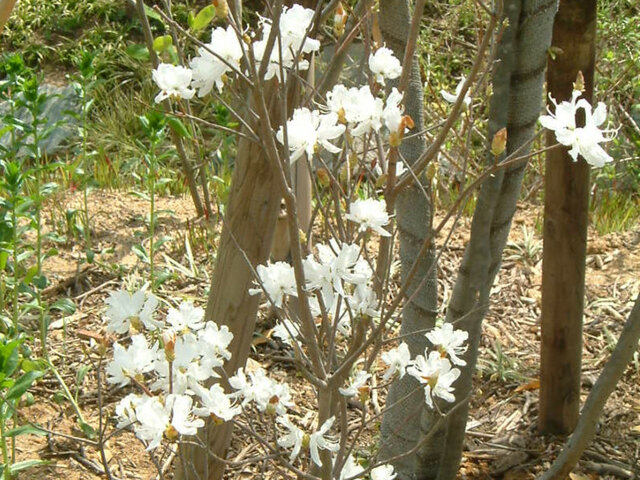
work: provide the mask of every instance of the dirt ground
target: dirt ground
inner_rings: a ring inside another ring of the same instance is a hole
[[[542,221],[542,207],[522,204],[516,216],[502,267],[493,290],[492,306],[484,324],[480,365],[476,377],[466,447],[460,472],[461,478],[532,479],[547,468],[560,450],[564,440],[537,435],[540,295],[542,242],[537,227]],[[91,348],[85,332],[102,332],[104,299],[112,288],[143,283],[145,267],[130,250],[146,232],[147,201],[122,192],[93,191],[90,196],[95,250],[101,251],[93,265],[81,264],[82,250],[72,242],[58,246],[59,254],[43,266],[51,281],[46,294],[49,300],[69,296],[79,305],[77,311],[63,321],[55,318],[48,337],[52,358],[72,392],[76,394],[86,422],[97,428],[100,403],[109,414],[126,392],[111,386],[98,392],[95,365],[101,360],[96,350]],[[631,231],[599,237],[590,232],[588,250],[582,393],[583,402],[604,365],[640,288],[640,226]],[[58,382],[50,374],[33,388],[35,404],[21,408],[21,419],[36,422],[57,434],[42,437],[24,436],[18,438],[18,459],[39,458],[52,462],[48,465],[27,471],[21,478],[43,480],[96,480],[105,477],[97,448],[83,440],[73,409],[60,398]],[[640,472],[640,360],[628,367],[622,381],[607,403],[596,437],[573,476],[573,480],[639,476]],[[158,234],[172,236],[158,256],[158,263],[173,275],[160,290],[160,296],[185,297],[203,305],[208,287],[212,252],[210,245],[217,236],[193,221],[194,213],[188,198],[159,198],[158,209],[166,212],[160,216]],[[114,479],[156,479],[159,465],[168,480],[175,457],[175,451],[156,452],[152,461],[142,444],[129,432],[115,432],[112,422],[103,417],[109,437],[104,447]],[[469,221],[463,219],[444,252],[439,267],[441,304],[446,304],[468,235]],[[299,383],[289,366],[278,361],[269,343],[258,345],[252,358],[268,369],[271,375]],[[61,195],[50,207],[50,228],[65,209],[80,206],[79,194]],[[256,448],[239,435],[233,441],[230,458],[239,461],[253,454]],[[229,470],[227,478],[261,478],[260,466],[245,466]],[[304,390],[298,388],[296,403],[302,414],[313,409]],[[94,365],[76,393],[76,376],[82,365]],[[364,437],[374,452],[376,427],[372,425]],[[385,405],[383,393],[372,399],[371,409]]]

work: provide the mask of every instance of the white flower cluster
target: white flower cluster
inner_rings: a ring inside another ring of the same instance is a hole
[[[351,334],[351,319],[348,312],[355,316],[379,317],[378,300],[371,286],[373,271],[366,260],[361,256],[359,247],[355,244],[339,243],[333,239],[329,245],[317,244],[317,260],[312,254],[303,260],[305,279],[305,289],[309,292],[316,292],[317,296],[309,296],[312,314],[317,317],[322,313],[320,301],[330,316],[334,319],[337,331],[346,336]],[[250,294],[258,294],[264,291],[273,304],[282,309],[284,305],[285,295],[297,296],[296,282],[293,268],[284,261],[257,266],[257,271],[260,281],[257,287],[249,290]],[[293,321],[279,322],[274,330],[274,334],[290,344],[300,336],[299,328]]]
[[[132,295],[125,291],[113,292],[107,300],[107,331],[122,333],[134,332],[127,348],[116,342],[114,346],[114,359],[106,366],[107,381],[122,387],[133,384],[142,390],[142,394],[130,393],[116,405],[118,428],[132,427],[136,435],[151,450],[159,446],[163,440],[174,441],[180,436],[195,435],[204,424],[203,418],[208,417],[217,423],[230,421],[247,409],[253,407],[260,412],[276,416],[276,422],[285,429],[278,436],[277,442],[280,447],[291,448],[290,458],[293,462],[304,448],[308,448],[311,461],[321,466],[319,450],[337,451],[339,445],[329,433],[334,421],[333,417],[327,420],[316,430],[307,433],[295,425],[286,412],[294,405],[288,385],[269,378],[263,368],[255,368],[247,373],[242,367],[228,381],[233,392],[227,394],[217,382],[206,389],[205,382],[219,377],[215,370],[231,357],[228,347],[233,337],[227,327],[204,321],[204,310],[185,301],[176,308],[170,308],[164,321],[156,319],[158,299],[140,290]],[[295,327],[290,323],[288,331],[295,331]],[[353,264],[345,270],[354,270]]]
[[[123,334],[133,330],[129,345],[125,347],[118,342],[114,344],[113,360],[106,366],[107,381],[122,387],[133,384],[144,393],[130,393],[117,406],[116,413],[119,418],[119,427],[132,426],[137,436],[151,449],[157,447],[163,439],[174,440],[180,435],[195,435],[204,422],[201,417],[211,417],[217,422],[229,421],[251,404],[261,411],[273,410],[276,414],[284,414],[291,403],[288,386],[271,380],[261,368],[249,374],[249,381],[241,368],[229,381],[234,392],[227,394],[217,382],[207,388],[203,385],[220,376],[216,371],[231,355],[228,348],[233,336],[227,327],[204,321],[204,310],[188,302],[181,303],[177,308],[169,308],[165,321],[155,319],[159,299],[140,290],[132,295],[125,291],[112,292],[107,301],[107,330]]]
[[[404,114],[404,109],[402,105],[402,94],[394,87],[385,100],[374,95],[368,85],[348,88],[339,83],[326,96],[326,107],[312,111],[304,107],[294,110],[292,118],[286,122],[286,127],[282,125],[276,134],[277,140],[285,146],[285,127],[286,129],[286,142],[290,155],[289,159],[292,164],[305,153],[310,157],[321,148],[331,153],[340,153],[342,149],[329,141],[338,139],[346,130],[352,137],[359,137],[374,132],[379,132],[385,126],[389,136],[389,143],[393,146],[398,146],[408,127],[412,127],[412,120]],[[390,50],[383,47],[370,57],[369,63],[371,71],[379,82],[399,77],[401,70],[399,62]]]
[[[307,70],[310,63],[302,58],[302,54],[318,51],[320,47],[320,41],[306,37],[312,25],[314,11],[296,4],[289,8],[284,6],[279,22],[280,42],[276,42],[268,59],[263,58],[266,52],[267,43],[272,27],[271,20],[264,18],[260,20],[262,38],[250,44],[245,44],[240,33],[232,26],[213,28],[210,43],[198,48],[198,55],[190,60],[189,68],[162,63],[153,71],[152,78],[161,90],[154,100],[158,103],[168,98],[178,98],[191,99],[197,90],[199,98],[211,93],[214,85],[221,92],[227,74],[241,71],[241,62],[248,48],[252,48],[254,58],[258,66],[264,62],[269,62],[266,68],[265,81],[275,76],[280,79],[282,70],[285,74],[289,70]]]
[[[425,336],[437,349],[430,351],[426,349],[423,355],[419,355],[412,360],[408,345],[403,342],[397,347],[381,354],[381,359],[388,367],[383,376],[383,380],[388,381],[395,377],[401,378],[407,373],[417,379],[423,387],[425,392],[425,400],[428,406],[433,408],[433,397],[437,396],[448,402],[455,402],[454,389],[452,385],[461,373],[459,369],[452,368],[452,364],[461,366],[466,365],[465,361],[458,357],[467,350],[468,332],[454,329],[449,322],[428,332]],[[362,371],[358,371],[348,388],[340,389],[340,393],[346,396],[352,396],[358,394],[362,396],[368,394],[368,388],[367,383],[371,375]]]
[[[549,115],[542,115],[539,120],[542,126],[554,132],[557,140],[560,144],[570,147],[569,153],[575,162],[580,154],[586,162],[595,167],[601,167],[614,159],[598,144],[612,140],[615,135],[609,130],[601,130],[600,126],[605,122],[607,115],[606,106],[600,101],[594,111],[588,100],[579,97],[583,94],[578,90],[573,90],[571,101],[563,101],[558,104],[555,99],[549,97],[555,108],[555,113],[548,111]],[[584,110],[585,122],[583,127],[576,127],[576,116],[579,109]]]

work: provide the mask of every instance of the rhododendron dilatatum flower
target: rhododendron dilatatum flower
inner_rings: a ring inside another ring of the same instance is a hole
[[[357,200],[350,205],[349,213],[345,214],[345,218],[359,224],[359,231],[364,232],[369,228],[383,236],[389,237],[391,234],[382,227],[389,223],[390,219],[386,209],[386,202],[383,200],[376,200],[370,197],[369,199]]]
[[[108,308],[106,312],[106,316],[108,320],[107,331],[121,334],[128,332],[131,326],[140,331],[144,327],[150,330],[154,330],[164,325],[163,322],[158,322],[153,319],[153,315],[158,305],[158,299],[152,293],[147,299],[144,290],[138,291],[132,295],[126,291],[122,290],[115,292],[111,292],[106,301]]]
[[[444,99],[445,100],[450,103],[455,103],[462,93],[462,89],[467,78],[463,76],[457,86],[454,95],[444,90],[441,90],[441,94]],[[470,96],[466,93],[463,101],[464,105],[468,107],[471,102]]]
[[[388,381],[396,375],[400,378],[402,378],[406,372],[407,367],[411,361],[411,357],[408,345],[403,341],[399,346],[386,352],[382,353],[381,358],[382,360],[388,367],[383,376],[383,380]]]
[[[320,41],[309,38],[305,35],[311,26],[315,12],[296,4],[289,8],[284,6],[279,22],[280,46],[277,41],[271,52],[269,60],[263,59],[271,29],[271,20],[263,18],[261,19],[262,33],[262,39],[253,43],[253,51],[258,64],[268,60],[268,65],[265,76],[266,81],[275,76],[279,79],[281,66],[286,76],[286,70],[294,68],[301,71],[309,69],[309,62],[298,58],[299,53],[304,54],[320,50]]]
[[[447,354],[453,364],[463,366],[467,363],[457,356],[465,353],[467,349],[466,342],[468,338],[468,332],[461,330],[454,330],[452,323],[445,323],[440,327],[434,328],[432,331],[425,334],[428,340],[435,346],[436,346],[442,355]]]
[[[453,394],[454,389],[451,385],[459,376],[461,372],[458,368],[451,369],[451,363],[447,358],[443,358],[440,353],[436,351],[431,351],[426,359],[423,355],[417,356],[412,365],[407,368],[407,373],[415,378],[424,386],[425,396],[425,400],[428,406],[433,408],[433,403],[432,396],[440,397],[448,402],[455,402],[455,397]]]
[[[170,97],[177,98],[191,99],[196,91],[190,88],[190,84],[192,80],[192,70],[181,66],[175,66],[171,64],[161,63],[152,73],[152,78],[161,90],[155,98],[155,102],[158,103]]]
[[[395,57],[390,49],[385,47],[380,47],[375,53],[371,54],[368,61],[370,70],[374,75],[377,82],[384,85],[386,79],[395,79],[399,77],[403,71],[399,60]]]
[[[198,91],[198,96],[202,97],[208,94],[212,90],[214,83],[220,92],[224,84],[223,80],[223,76],[227,73],[234,70],[240,70],[240,61],[243,56],[243,50],[235,30],[230,25],[226,29],[219,27],[213,30],[210,43],[198,49],[199,55],[190,61],[190,66],[193,72],[193,85]]]
[[[594,111],[586,99],[579,99],[582,92],[574,90],[570,101],[564,101],[558,104],[555,99],[549,97],[555,108],[554,114],[549,110],[549,115],[544,115],[539,118],[542,126],[554,132],[557,140],[560,144],[570,147],[569,154],[575,162],[580,154],[586,162],[595,167],[600,167],[613,160],[599,144],[611,140],[612,136],[604,136],[608,131],[604,131],[599,128],[604,122],[607,116],[606,106],[600,101]],[[584,127],[576,127],[576,114],[579,109],[583,109],[585,117]]]
[[[332,153],[338,153],[342,150],[328,141],[338,138],[345,131],[345,126],[337,123],[338,119],[337,114],[331,113],[321,115],[318,110],[311,111],[305,107],[294,110],[292,118],[288,121],[286,126],[287,140],[288,147],[291,153],[290,158],[291,163],[295,162],[306,152],[310,158],[312,156],[317,146],[321,146]],[[284,127],[280,127],[276,135],[277,140],[284,145],[285,141],[284,136]]]

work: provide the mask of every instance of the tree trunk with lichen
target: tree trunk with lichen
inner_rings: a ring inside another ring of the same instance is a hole
[[[424,397],[423,391],[418,388],[418,382],[412,377],[406,375],[392,384],[387,395],[386,405],[395,405],[385,412],[381,427],[379,460],[395,457],[414,447],[419,436],[418,424]],[[426,346],[424,330],[434,326],[437,309],[437,283],[435,263],[435,250],[433,246],[421,261],[407,292],[411,300],[406,302],[402,314],[401,335],[409,347],[412,357],[423,353]],[[414,183],[399,194],[396,205],[397,223],[399,233],[401,269],[403,281],[417,257],[422,245],[432,230],[433,208],[429,194],[429,185],[427,181],[421,186]],[[408,0],[387,0],[380,3],[379,24],[386,45],[393,50],[396,57],[403,58],[412,16]],[[405,113],[411,116],[415,124],[414,131],[419,132],[424,129],[423,100],[423,90],[417,55],[414,55],[408,87],[404,94]],[[399,152],[410,167],[426,150],[425,137],[421,135],[403,141]],[[408,456],[393,463],[400,478],[410,478],[415,468],[415,456]]]
[[[419,461],[416,479],[455,480],[461,457],[474,371],[476,365],[483,320],[489,307],[490,291],[501,264],[502,253],[507,240],[516,206],[527,161],[523,160],[497,173],[481,186],[472,222],[470,241],[466,248],[446,314],[446,322],[456,322],[456,327],[469,332],[469,346],[464,358],[467,364],[458,380],[454,384],[458,404],[454,413],[445,419],[445,428],[425,441],[419,452]],[[540,112],[547,51],[550,45],[553,20],[557,7],[557,0],[506,0],[504,4],[504,15],[508,20],[508,26],[501,36],[498,48],[498,59],[492,75],[493,93],[490,103],[488,142],[503,127],[507,127],[508,141],[503,157],[517,151],[519,155],[526,155],[530,149],[526,144],[533,136]],[[423,435],[429,432],[437,422],[437,413],[425,407],[421,424]],[[488,145],[487,162],[491,165],[495,160]],[[445,413],[453,406],[441,404]]]

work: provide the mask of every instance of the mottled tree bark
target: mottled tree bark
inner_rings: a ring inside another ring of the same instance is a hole
[[[418,426],[424,395],[413,377],[407,375],[391,384],[386,401],[387,405],[396,405],[385,413],[381,427],[379,458],[383,460],[406,452],[415,446],[420,433]],[[435,249],[431,248],[419,263],[418,269],[409,286],[407,293],[411,300],[407,301],[403,309],[401,331],[413,357],[424,352],[426,345],[424,330],[434,326],[437,309],[437,281],[435,263]],[[431,234],[433,210],[431,199],[424,194],[423,190],[430,191],[426,181],[422,188],[416,184],[411,185],[399,194],[396,205],[397,221],[400,245],[401,275],[404,281],[416,258],[426,238]],[[379,25],[385,42],[398,58],[403,58],[407,44],[411,15],[408,0],[386,0],[380,3]],[[414,55],[407,89],[404,96],[405,112],[411,116],[415,124],[414,131],[421,131],[424,127],[423,100],[423,88],[419,70],[418,57]],[[409,166],[425,152],[426,142],[423,135],[402,141],[400,153]],[[394,462],[399,478],[410,478],[415,470],[415,454]]]
[[[456,322],[456,327],[469,331],[469,348],[464,357],[467,363],[455,385],[457,402],[463,402],[453,415],[446,419],[446,434],[432,436],[420,450],[420,462],[416,478],[446,480],[455,479],[460,462],[468,413],[468,397],[471,391],[473,374],[476,365],[483,320],[489,306],[490,290],[501,263],[502,252],[506,243],[521,186],[522,179],[527,162],[523,160],[498,173],[482,185],[472,221],[470,241],[466,249],[447,311],[446,322]],[[499,60],[492,73],[493,89],[489,117],[489,143],[498,130],[506,126],[508,135],[506,155],[516,152],[532,137],[540,112],[547,51],[551,41],[553,19],[557,6],[557,0],[506,0],[504,4],[504,13],[509,21],[509,26],[500,39],[498,50]],[[423,434],[429,432],[437,420],[436,412],[425,408],[421,424]],[[488,152],[486,161],[493,164],[494,156]],[[530,150],[524,147],[518,154],[524,155]],[[446,411],[451,405],[442,405]]]
[[[589,195],[589,166],[582,158],[576,162],[569,156],[567,147],[547,152],[545,172],[544,246],[543,257],[541,326],[542,332],[541,352],[539,428],[542,433],[565,434],[572,431],[578,419],[580,403],[580,382],[582,343],[582,330]],[[584,99],[592,101],[595,60],[596,0],[561,0],[554,24],[552,46],[557,47],[555,59],[549,59],[547,77],[547,90],[558,102],[571,99],[573,86],[579,71],[583,72],[585,83]],[[547,145],[557,144],[554,132],[548,131]]]

